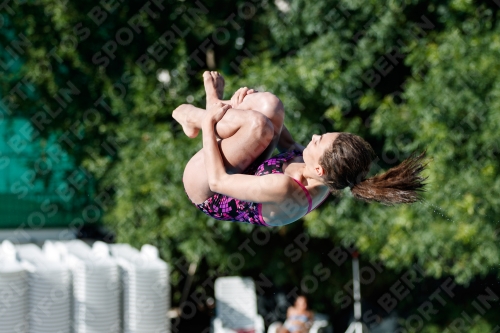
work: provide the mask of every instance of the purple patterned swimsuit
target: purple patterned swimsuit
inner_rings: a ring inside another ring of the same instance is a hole
[[[262,216],[262,203],[249,202],[240,200],[220,194],[216,193],[201,204],[195,204],[195,206],[207,215],[219,220],[238,222],[243,222],[265,226],[270,226],[264,220]],[[282,164],[298,156],[302,156],[301,151],[292,151],[279,154],[263,162],[259,165],[255,163],[252,164],[242,173],[252,175],[261,176],[269,174],[282,174]],[[298,181],[294,179],[303,189],[309,202],[308,213],[312,210],[312,200],[310,195],[306,188]]]

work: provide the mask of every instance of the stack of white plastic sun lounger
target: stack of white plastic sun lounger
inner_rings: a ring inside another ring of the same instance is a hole
[[[169,296],[170,292],[168,280],[168,265],[158,257],[158,252],[155,247],[148,245],[144,245],[139,251],[126,244],[113,244],[108,246],[112,256],[116,258],[121,270],[122,283],[123,287],[123,316],[124,324],[123,329],[124,333],[144,333],[151,332],[158,333],[169,332],[170,327],[170,323],[167,317],[167,313],[169,306]]]
[[[16,245],[17,256],[24,264],[28,271],[29,299],[29,332],[46,333],[71,333],[71,275],[67,265],[61,262],[57,251],[51,250],[49,245],[44,246],[44,251],[34,244],[26,244],[24,245]]]
[[[59,250],[63,259],[69,266],[73,275],[73,324],[75,333],[117,333],[121,332],[120,290],[118,266],[115,259],[110,257],[108,251],[99,251],[99,248],[93,249],[85,243],[79,240],[72,240],[53,243]]]
[[[170,322],[167,314],[170,304],[170,292],[168,270],[168,265],[159,258],[157,249],[150,245],[144,245],[140,251],[126,244],[117,244],[109,245],[99,241],[93,243],[92,247],[80,240],[46,241],[41,248],[34,244],[26,244],[14,245],[8,241],[0,242],[0,333],[122,333],[170,333]]]
[[[16,251],[12,243],[5,241],[0,246],[0,333],[10,333],[15,332],[24,333],[28,333],[28,315],[29,311],[28,288],[28,281],[27,272],[21,263],[16,260]]]

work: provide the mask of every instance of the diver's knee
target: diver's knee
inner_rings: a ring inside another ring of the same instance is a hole
[[[270,143],[274,136],[274,126],[271,120],[267,117],[261,113],[255,112],[250,124],[253,138],[257,138],[262,141],[262,143],[266,145]]]

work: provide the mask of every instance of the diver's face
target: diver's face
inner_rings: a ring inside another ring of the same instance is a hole
[[[331,146],[340,133],[338,132],[333,132],[331,133],[326,133],[322,135],[313,135],[311,140],[304,150],[303,155],[304,163],[309,167],[315,168],[319,166],[319,162],[325,151],[327,149]]]

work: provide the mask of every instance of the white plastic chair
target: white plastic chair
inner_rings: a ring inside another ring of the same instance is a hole
[[[314,314],[314,319],[313,324],[310,329],[308,333],[318,333],[320,329],[325,328],[329,325],[328,318],[328,316],[323,314],[317,313]],[[282,326],[284,324],[280,322],[273,322],[269,327],[267,333],[276,333],[278,328]]]
[[[24,244],[16,245],[17,251],[17,256],[28,272],[28,277],[29,313],[28,317],[29,325],[29,332],[49,332],[68,333],[72,332],[71,317],[71,274],[69,268],[59,260],[60,256],[57,250],[53,244],[46,241],[43,247],[43,252],[36,244]]]
[[[264,320],[257,312],[257,300],[254,281],[250,278],[234,277],[222,277],[215,280],[216,316],[213,321],[213,333],[233,333],[243,329],[248,330],[252,329],[257,333],[264,333]]]
[[[159,333],[165,333],[170,332],[170,322],[167,316],[167,312],[170,307],[170,299],[169,268],[168,264],[159,258],[157,249],[151,245],[143,245],[141,252],[127,244],[108,244],[109,250],[117,261],[120,267],[123,290],[123,333],[146,333],[150,332]]]
[[[80,240],[61,241],[66,248],[67,255],[65,256],[65,260],[72,273],[73,289],[72,295],[73,301],[73,320],[75,333],[85,333],[89,332],[96,333],[114,333],[121,332],[120,274],[119,267],[115,259],[109,256],[107,248],[99,245],[94,248]]]
[[[26,265],[16,260],[16,250],[13,244],[9,241],[5,240],[0,245],[0,333],[9,333],[14,332],[25,333],[29,333],[29,293],[28,295],[29,288]]]

